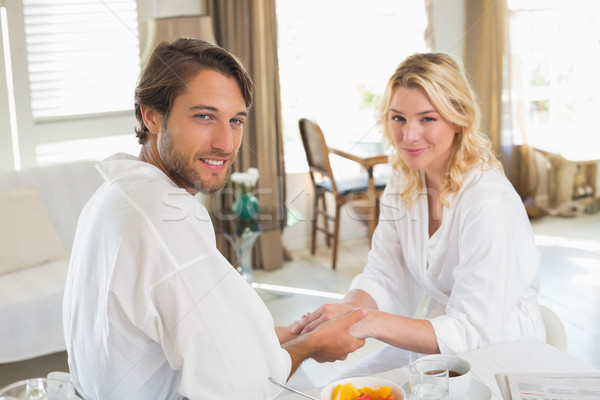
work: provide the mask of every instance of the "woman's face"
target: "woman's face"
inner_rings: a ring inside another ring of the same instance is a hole
[[[412,169],[424,169],[427,177],[444,176],[451,154],[455,135],[458,130],[455,124],[451,123],[443,118],[431,103],[426,93],[421,88],[408,88],[399,86],[393,90],[388,111],[388,128],[393,142],[399,154],[407,166]]]

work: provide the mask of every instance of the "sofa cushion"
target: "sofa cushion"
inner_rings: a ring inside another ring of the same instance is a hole
[[[0,350],[0,364],[13,362],[59,351],[64,351],[66,347],[64,339],[62,323],[62,300],[68,267],[68,260],[58,260],[27,268],[14,271],[0,275],[0,337],[1,341]]]
[[[70,252],[79,215],[84,206],[104,180],[95,167],[96,161],[86,160],[41,167],[31,167],[16,171],[0,171],[0,193],[17,188],[32,186],[36,188],[66,249]]]
[[[66,259],[68,255],[55,228],[54,227],[35,187],[21,187],[0,195],[0,274],[37,265],[54,260]]]

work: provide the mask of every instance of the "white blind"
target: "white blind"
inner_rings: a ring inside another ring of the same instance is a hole
[[[135,0],[23,0],[25,35],[32,112],[35,119],[126,110],[133,109],[133,92],[140,69],[138,39],[137,9]]]

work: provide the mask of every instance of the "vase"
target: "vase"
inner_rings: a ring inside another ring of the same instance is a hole
[[[250,220],[255,219],[258,217],[260,209],[258,198],[252,194],[248,194],[240,193],[238,197],[235,201],[233,205],[233,210],[236,215],[242,220]]]

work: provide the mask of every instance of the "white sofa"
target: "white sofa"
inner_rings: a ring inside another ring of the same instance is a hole
[[[69,259],[65,258],[0,274],[0,363],[7,363],[31,358],[64,350],[65,346],[62,325],[62,300]],[[39,167],[14,171],[0,172],[0,193],[5,193],[16,188],[35,187],[66,252],[70,252],[80,211],[103,180],[95,167],[94,161],[79,161],[71,163],[45,167]]]

